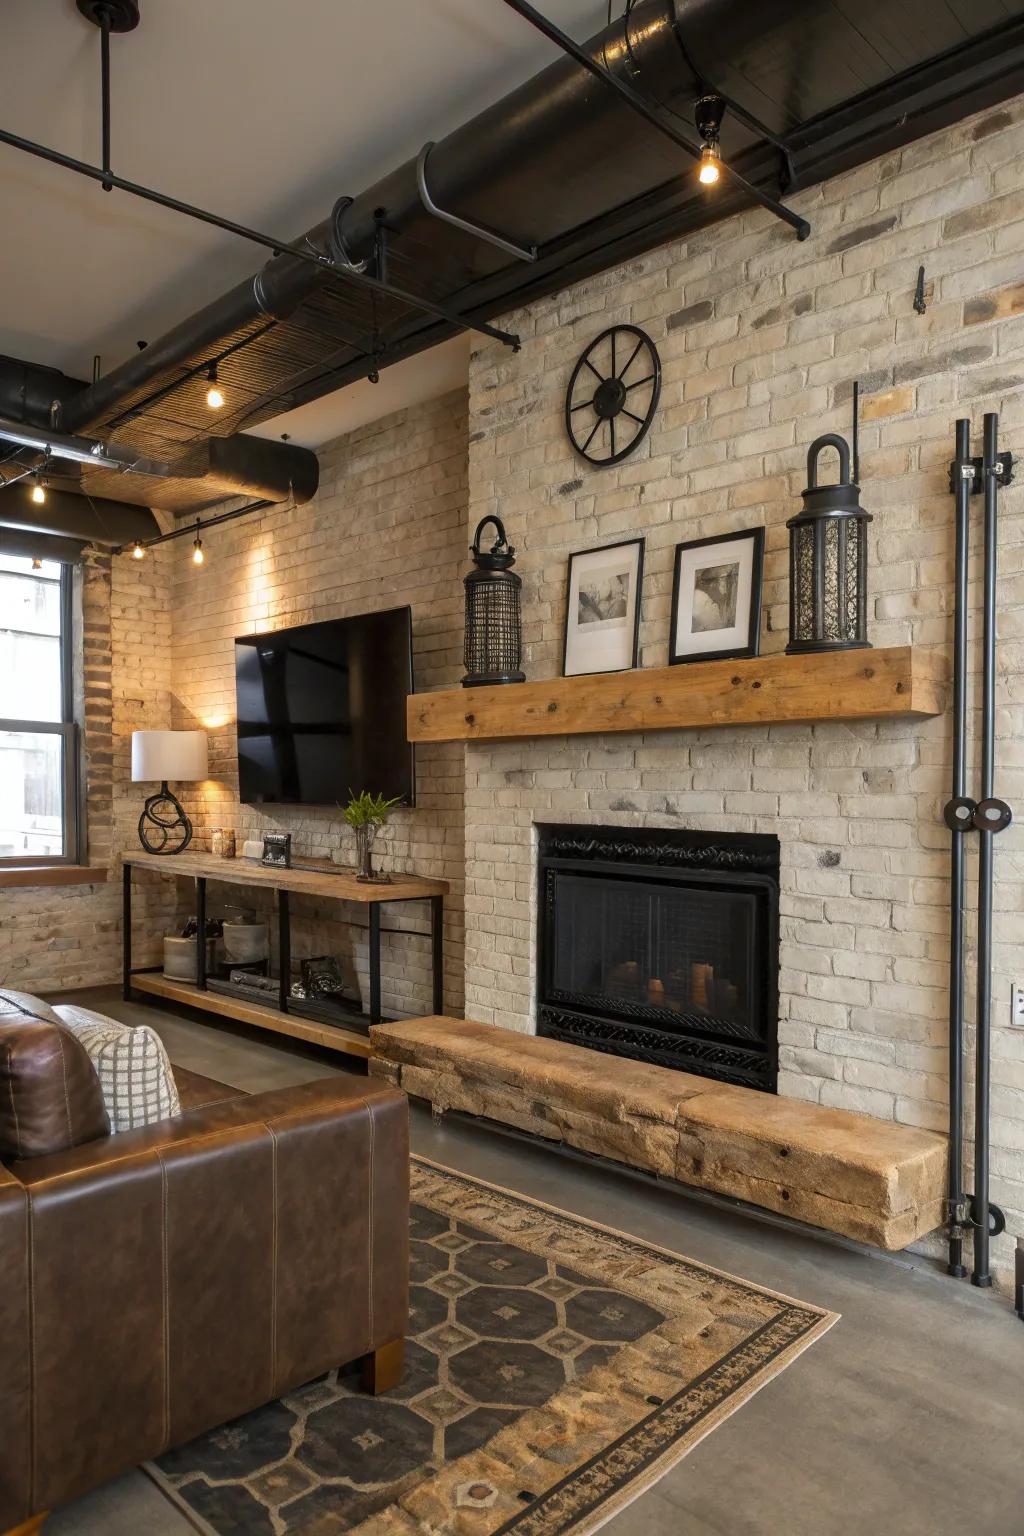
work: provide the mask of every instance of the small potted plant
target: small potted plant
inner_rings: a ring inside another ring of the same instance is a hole
[[[379,832],[387,823],[390,813],[400,802],[401,797],[386,799],[381,795],[372,795],[365,789],[358,797],[350,789],[350,799],[343,812],[345,819],[355,832],[358,864],[357,879],[364,882],[387,883],[391,877],[386,874],[375,874],[372,864],[372,851],[375,840]]]

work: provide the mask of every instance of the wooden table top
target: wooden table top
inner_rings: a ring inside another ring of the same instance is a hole
[[[374,884],[359,882],[354,870],[312,860],[297,861],[291,868],[263,865],[257,860],[242,858],[227,859],[210,854],[188,851],[173,855],[156,855],[130,849],[122,854],[123,864],[165,875],[194,878],[201,877],[226,883],[259,886],[365,904],[423,899],[447,894],[449,887],[447,881],[424,879],[413,875],[393,874],[390,883]]]

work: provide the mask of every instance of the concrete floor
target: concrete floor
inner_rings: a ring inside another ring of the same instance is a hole
[[[963,1530],[993,1536],[1024,1536],[1024,1328],[1003,1298],[949,1279],[928,1262],[875,1257],[725,1210],[458,1121],[434,1123],[427,1112],[413,1109],[413,1147],[439,1162],[632,1233],[739,1276],[843,1314],[839,1324],[604,1529],[611,1536],[784,1536],[958,1536]],[[297,1054],[273,1037],[244,1036],[145,1005],[124,1005],[112,988],[75,999],[126,1020],[151,1022],[160,1030],[174,1062],[251,1092],[298,1082],[338,1069],[322,1059]],[[194,1530],[141,1473],[133,1472],[56,1513],[46,1525],[47,1536],[186,1536]]]

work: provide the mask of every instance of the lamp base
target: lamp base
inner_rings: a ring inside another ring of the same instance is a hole
[[[146,800],[138,824],[138,833],[143,849],[152,854],[175,854],[183,852],[192,840],[193,826],[179,801],[169,790],[167,781],[163,781],[160,791]]]

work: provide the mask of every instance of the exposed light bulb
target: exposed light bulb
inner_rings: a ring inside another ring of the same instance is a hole
[[[193,562],[196,566],[201,566],[204,562],[205,558],[201,538],[197,535],[194,541],[192,558]]]
[[[43,563],[41,559],[37,557],[32,559],[31,564],[31,570],[42,570]]]
[[[46,491],[43,483],[36,477],[31,494],[31,499],[35,504],[40,505],[44,504],[46,500]]]
[[[213,364],[207,374],[209,385],[206,395],[206,404],[211,409],[221,409],[225,403],[225,396],[218,383],[217,365]]]
[[[146,552],[140,541],[136,541],[132,551],[132,557],[136,560],[142,560],[145,556]]]
[[[719,181],[721,172],[716,146],[711,143],[705,143],[702,148],[699,172],[699,181],[705,185],[714,185]]]

